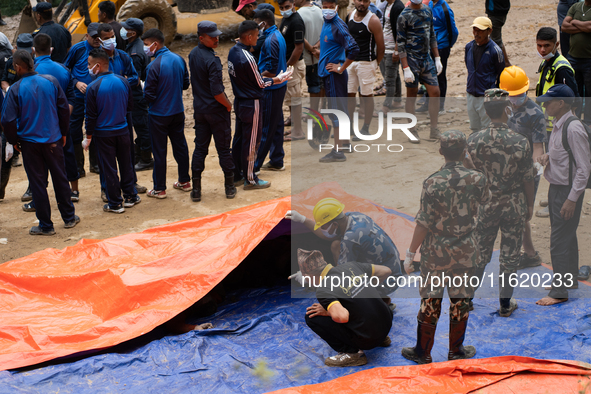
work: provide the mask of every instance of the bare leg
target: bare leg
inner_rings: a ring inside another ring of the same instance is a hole
[[[527,254],[527,256],[531,257],[535,256],[536,252],[533,243],[531,232],[531,226],[530,222],[526,222],[525,225],[524,229],[522,245],[525,253]]]
[[[364,96],[362,94],[360,99],[362,102],[363,107],[364,105],[365,114],[364,123],[368,128],[370,125],[373,117],[374,109],[374,104],[373,93],[372,95]]]
[[[436,130],[438,123],[438,115],[439,109],[440,91],[438,86],[427,85],[425,84],[427,90],[428,96],[427,100],[429,100],[429,106],[430,126],[431,130]]]
[[[78,180],[75,180],[70,182],[72,192],[73,191],[79,191],[78,186]]]
[[[302,128],[301,119],[302,109],[302,105],[291,106],[291,132],[292,138],[304,138],[304,134]]]

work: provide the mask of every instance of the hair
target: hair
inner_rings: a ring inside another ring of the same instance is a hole
[[[262,9],[257,11],[255,18],[266,23],[269,27],[275,25],[275,19],[274,15],[270,10],[266,9]]]
[[[49,21],[53,19],[53,12],[51,8],[37,13],[41,18],[42,20]]]
[[[164,44],[164,34],[159,30],[155,28],[151,28],[144,33],[141,38],[143,40],[147,39],[151,39],[160,43],[160,44]]]
[[[98,7],[101,12],[105,13],[108,19],[114,19],[115,17],[116,8],[115,4],[111,1],[107,0],[100,3],[99,3]]]
[[[113,31],[113,29],[111,25],[107,23],[101,23],[97,30],[99,36],[100,36],[102,32],[109,32]]]
[[[336,0],[322,0],[322,4],[328,3],[332,3],[332,4],[336,3]]]
[[[24,67],[28,68],[28,70],[32,70],[34,66],[34,61],[31,54],[28,51],[20,49],[13,54],[13,63],[17,64]]]
[[[465,147],[441,147],[441,152],[443,156],[444,156],[446,160],[458,161],[462,161],[463,159],[463,155]]]
[[[52,44],[52,40],[50,36],[41,32],[34,36],[33,45],[37,54],[42,55],[49,54],[51,49]]]
[[[556,42],[557,40],[557,30],[551,27],[543,27],[538,30],[536,37],[536,40],[540,40]]]
[[[506,107],[510,105],[510,101],[492,101],[490,102],[485,102],[484,107],[487,115],[492,119],[497,119],[501,118],[504,112]]]
[[[254,30],[258,30],[258,24],[252,20],[244,20],[239,26],[238,32],[240,37]]]
[[[89,54],[88,56],[101,61],[108,64],[109,62],[109,57],[105,51],[101,48],[94,48]]]
[[[283,5],[284,3],[288,1],[293,3],[295,1],[293,0],[277,0],[277,2],[279,5]]]

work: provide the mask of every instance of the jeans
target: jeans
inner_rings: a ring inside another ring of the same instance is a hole
[[[575,72],[575,77],[578,87],[579,95],[583,100],[583,104],[581,120],[588,124],[591,122],[591,105],[588,100],[583,98],[591,98],[591,58],[578,58],[570,57],[571,66],[572,66]]]
[[[392,101],[401,102],[401,81],[399,69],[400,62],[394,62],[392,59],[392,54],[385,54],[384,58],[381,64],[383,65],[382,73],[383,75],[386,88],[386,98],[384,101],[383,106],[388,108],[392,105]]]

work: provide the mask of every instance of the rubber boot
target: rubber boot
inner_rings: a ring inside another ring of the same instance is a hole
[[[134,167],[136,172],[139,171],[143,171],[153,169],[154,163],[151,153],[149,150],[145,150],[147,151],[141,151],[140,154],[140,159],[138,163]]]
[[[402,356],[411,361],[413,361],[419,364],[428,364],[432,362],[432,358],[430,353],[434,344],[434,338],[436,329],[436,325],[426,323],[418,321],[417,330],[417,342],[415,347],[406,347],[402,349]]]
[[[233,199],[236,195],[237,191],[235,186],[234,183],[234,175],[232,174],[230,175],[225,175],[225,185],[224,183],[226,198],[229,199]]]
[[[193,177],[192,179],[193,187],[192,191],[190,193],[191,200],[194,202],[200,202],[201,200],[201,177]]]
[[[459,321],[450,320],[449,343],[449,347],[448,360],[466,359],[474,357],[476,353],[476,350],[474,346],[463,346],[464,339],[467,326],[467,320],[458,322]]]
[[[85,172],[84,165],[85,163],[84,150],[81,144],[82,143],[74,143],[74,149],[78,170],[80,177],[85,177],[86,173]]]

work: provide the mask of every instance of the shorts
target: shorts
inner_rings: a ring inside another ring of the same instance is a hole
[[[359,88],[361,96],[372,96],[374,84],[376,80],[376,73],[378,69],[377,60],[371,61],[355,61],[349,66],[347,70],[349,74],[348,85],[348,93],[356,94]]]
[[[502,28],[506,22],[507,14],[503,15],[488,15],[488,16],[492,23],[493,28],[490,37],[498,46],[503,46],[502,37]]]
[[[318,64],[313,64],[315,65],[310,65],[306,66],[306,75],[305,77],[308,88],[308,93],[317,94],[321,92],[323,88],[323,83],[321,79],[318,74]]]
[[[408,67],[409,66],[415,78],[413,83],[409,83],[405,82],[405,86],[408,88],[418,88],[419,83],[421,83],[432,86],[438,86],[438,83],[436,67],[434,61],[429,57],[424,60],[416,60],[407,56]]]
[[[285,97],[284,104],[288,106],[294,105],[295,106],[301,105],[302,97],[302,83],[305,77],[306,67],[303,58],[294,65],[294,71],[291,79],[287,81],[287,88]]]

